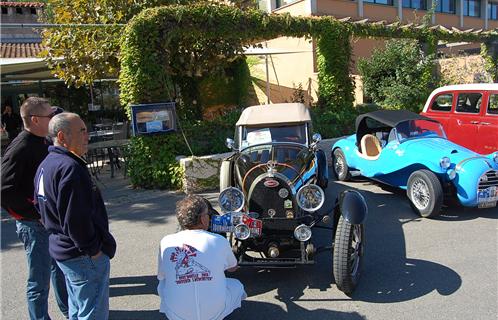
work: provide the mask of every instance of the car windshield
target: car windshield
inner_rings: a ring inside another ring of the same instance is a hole
[[[276,126],[268,127],[243,127],[242,134],[241,149],[260,144],[266,144],[278,142],[290,142],[302,144],[307,144],[306,133],[306,125],[302,123],[295,125]]]
[[[394,128],[390,132],[388,140],[391,141],[396,139],[401,142],[411,139],[424,137],[425,138],[435,137],[446,138],[446,135],[442,126],[440,123],[426,120],[409,120],[407,121],[401,122]]]

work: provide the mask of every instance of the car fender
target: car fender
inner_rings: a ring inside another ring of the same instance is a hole
[[[486,157],[477,156],[462,160],[455,166],[456,176],[452,182],[455,186],[458,199],[462,205],[472,207],[477,205],[477,195],[481,176],[490,171],[498,172],[498,165]]]
[[[356,225],[364,223],[367,217],[368,211],[368,207],[366,201],[360,192],[353,190],[347,190],[342,192],[339,196],[338,202],[338,206],[341,214],[345,220],[352,224]]]

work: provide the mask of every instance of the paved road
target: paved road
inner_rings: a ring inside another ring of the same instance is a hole
[[[327,253],[320,254],[316,265],[294,269],[280,269],[268,271],[244,269],[234,275],[244,283],[249,297],[229,319],[345,319],[349,320],[370,319],[465,319],[496,320],[498,312],[498,209],[475,210],[447,209],[440,218],[433,220],[419,219],[412,211],[403,193],[394,193],[368,181],[361,180],[345,184],[333,182],[327,190],[329,199],[345,188],[359,189],[367,199],[370,211],[366,232],[367,242],[363,276],[357,289],[351,298],[340,292],[334,285],[331,274],[331,255]],[[119,176],[113,180],[106,179],[102,187],[111,219],[111,229],[118,242],[118,252],[111,266],[110,319],[164,319],[158,312],[155,274],[158,243],[164,235],[175,231],[174,203],[183,196],[173,192],[128,189],[124,179]],[[1,227],[1,311],[2,319],[27,319],[24,298],[24,286],[26,271],[24,253],[15,235],[15,224],[3,216]],[[316,232],[317,243],[327,243],[331,238],[324,229]],[[51,296],[50,308],[53,319],[61,319]],[[216,194],[205,194],[215,200]]]

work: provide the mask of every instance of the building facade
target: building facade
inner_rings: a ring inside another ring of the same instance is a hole
[[[261,9],[275,14],[286,13],[296,16],[322,16],[329,15],[340,19],[349,17],[354,21],[366,19],[370,21],[384,21],[388,23],[399,21],[404,24],[413,23],[422,23],[425,16],[434,5],[435,14],[431,18],[430,24],[441,25],[449,29],[453,27],[462,30],[486,30],[498,28],[498,1],[484,0],[433,0],[288,0],[260,0],[259,4]],[[316,99],[316,91],[318,87],[316,80],[316,47],[313,40],[309,41],[293,38],[281,38],[270,41],[266,44],[269,48],[276,48],[302,52],[273,58],[275,72],[270,77],[270,81],[274,86],[273,103],[289,99],[279,93],[278,87],[293,88],[297,82],[302,84],[303,88],[307,89],[309,94]],[[383,47],[386,41],[378,39],[352,39],[353,62],[351,72],[356,82],[356,90],[355,94],[357,103],[363,103],[363,94],[355,63],[359,58],[369,57],[374,49]],[[443,50],[456,52],[464,50],[479,51],[479,44],[450,44]]]

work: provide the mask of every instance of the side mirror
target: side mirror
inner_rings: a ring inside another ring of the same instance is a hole
[[[229,149],[234,150],[235,143],[233,139],[229,138],[227,138],[225,142],[226,145]]]
[[[317,144],[318,143],[322,140],[322,138],[321,134],[317,133],[314,133],[312,136],[313,143]]]
[[[350,190],[346,190],[341,193],[339,197],[339,208],[344,219],[350,223],[355,225],[364,223],[366,219],[367,214],[368,210],[367,204],[363,196],[358,191]]]

